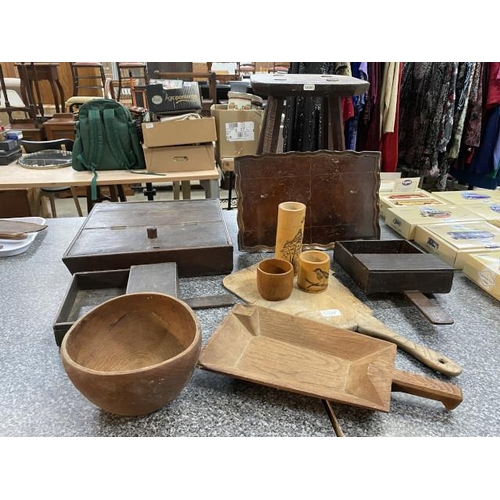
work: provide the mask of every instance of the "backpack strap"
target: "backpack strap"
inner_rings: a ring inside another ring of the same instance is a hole
[[[89,134],[89,138],[88,142],[89,146],[89,169],[93,172],[93,176],[90,187],[91,187],[91,200],[97,200],[97,180],[98,176],[97,169],[100,163],[104,146],[104,133],[99,110],[91,107],[88,112]]]

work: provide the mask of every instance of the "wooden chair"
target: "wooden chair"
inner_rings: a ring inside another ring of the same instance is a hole
[[[255,74],[256,70],[256,63],[254,62],[238,62],[237,65],[237,74],[241,77],[248,76],[252,74]]]
[[[22,131],[24,137],[35,140],[40,140],[45,139],[45,134],[42,125],[42,120],[38,117],[33,95],[30,88],[23,89],[21,78],[15,79],[16,85],[14,89],[10,88],[9,82],[13,79],[4,78],[2,66],[0,63],[0,113],[6,113],[10,124],[15,126],[15,128]],[[17,69],[27,79],[26,67],[23,66]]]
[[[286,74],[289,72],[290,64],[289,62],[272,62],[272,67],[268,69],[268,73],[271,73]]]
[[[124,89],[130,89],[131,96],[130,99],[134,107],[135,105],[133,91],[136,86],[148,85],[150,81],[146,63],[140,62],[117,62],[118,72],[118,88],[116,96],[116,100],[119,102],[124,98]]]
[[[96,98],[101,98],[106,96],[106,89],[107,85],[103,65],[99,62],[71,62],[71,67],[73,82],[73,95],[67,100],[65,104],[71,112],[76,112],[82,104]]]
[[[26,153],[33,153],[39,151],[50,149],[55,149],[72,151],[73,147],[74,141],[70,139],[59,139],[47,141],[32,141],[21,139],[20,144]],[[66,186],[62,187],[46,187],[40,188],[41,193],[48,198],[51,206],[52,217],[57,217],[57,214],[55,202],[55,197],[56,193],[67,191],[71,192],[78,214],[81,218],[83,215],[82,211],[75,188],[71,186]]]

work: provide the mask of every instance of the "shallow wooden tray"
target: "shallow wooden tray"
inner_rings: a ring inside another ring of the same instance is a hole
[[[390,411],[391,391],[401,391],[441,401],[447,409],[454,409],[462,400],[462,392],[457,386],[424,376],[400,371],[394,368],[396,345],[382,340],[375,339],[346,330],[256,306],[237,304],[221,323],[201,352],[198,364],[200,368],[229,375],[244,380],[276,388],[360,407],[386,412]]]
[[[56,343],[60,347],[65,334],[77,319],[98,305],[110,299],[126,293],[130,269],[122,270],[75,273],[56,318],[53,327]]]
[[[78,272],[74,274],[53,326],[56,344],[60,346],[65,335],[76,320],[96,306],[108,300],[125,294],[145,292],[153,292],[165,294],[175,297],[180,296],[177,272],[177,266],[175,262],[162,263],[132,266],[128,269],[101,271]],[[233,295],[224,294],[204,297],[181,298],[185,303],[193,309],[201,309],[213,307],[231,306],[235,304]]]
[[[410,290],[418,290],[424,293],[448,293],[451,289],[454,273],[453,268],[435,256],[425,252],[408,240],[352,240],[336,242],[333,256],[335,261],[348,273],[366,294],[381,293],[398,293]]]
[[[353,279],[360,288],[368,295],[380,293],[402,293],[432,324],[451,324],[455,321],[447,315],[432,298],[423,294],[447,293],[451,290],[454,274],[454,269],[437,257],[425,252],[410,241],[397,239],[398,240],[362,240],[338,241],[335,246],[334,259]]]
[[[307,206],[303,238],[304,245],[325,249],[332,249],[337,240],[380,238],[378,197],[380,162],[380,152],[332,151],[323,150],[312,152],[290,152],[275,154],[251,155],[236,157],[234,162],[235,178],[235,188],[238,195],[238,249],[250,252],[275,249],[278,207],[281,202],[291,201],[302,202]]]

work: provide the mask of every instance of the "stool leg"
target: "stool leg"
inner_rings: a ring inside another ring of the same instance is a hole
[[[234,173],[235,172],[231,171],[229,173],[229,177],[228,196],[228,205],[227,210],[231,210],[232,209],[231,205],[232,201],[232,185],[234,177]]]
[[[284,102],[284,98],[278,97],[268,96],[266,109],[265,112],[256,155],[268,153],[276,153],[277,151],[280,130],[281,122],[281,117],[283,112]]]
[[[328,144],[330,150],[334,150],[341,151],[345,150],[345,143],[344,128],[342,110],[342,103],[340,97],[328,97],[328,113],[329,117],[328,121],[329,125]]]

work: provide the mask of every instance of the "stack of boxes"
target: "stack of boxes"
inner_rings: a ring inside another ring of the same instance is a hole
[[[160,173],[211,170],[216,169],[215,158],[215,148],[214,144],[217,138],[214,117],[205,118],[195,114],[191,119],[179,117],[166,119],[157,122],[142,122],[143,142],[143,149],[148,172]]]
[[[381,189],[380,196],[380,212],[385,218],[386,225],[408,240],[412,240],[427,252],[436,256],[457,270],[462,270],[466,276],[491,295],[500,301],[500,190],[477,189],[462,191],[428,192],[418,189],[407,192],[401,192],[400,180],[395,179],[392,193]]]

